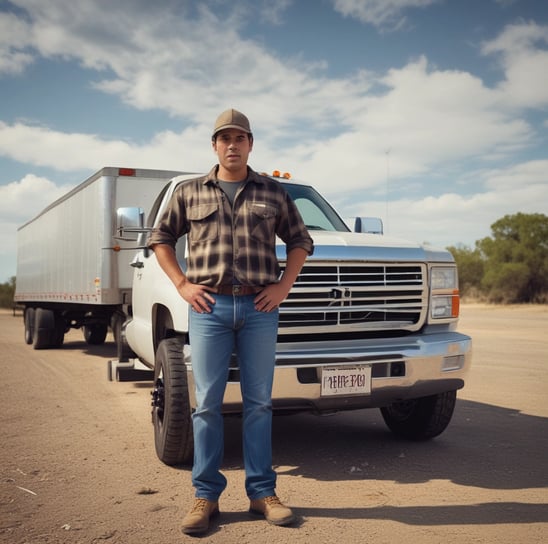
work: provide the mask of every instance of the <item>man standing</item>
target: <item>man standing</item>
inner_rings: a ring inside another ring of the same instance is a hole
[[[207,531],[210,519],[219,512],[218,501],[228,482],[220,470],[224,450],[222,405],[232,353],[237,353],[243,404],[243,446],[246,491],[250,501],[250,511],[264,516],[273,525],[288,525],[294,520],[293,512],[281,503],[275,494],[276,474],[272,468],[272,390],[278,322],[278,306],[286,298],[306,259],[313,252],[313,242],[294,203],[279,183],[252,170],[247,164],[253,145],[253,137],[247,116],[231,108],[217,118],[212,137],[212,146],[220,162],[205,176],[184,182],[177,188],[161,221],[148,240],[160,265],[176,287],[180,295],[190,306],[189,332],[197,407],[192,416],[195,448],[192,480],[195,491],[194,505],[183,521],[183,533],[196,534]],[[177,261],[174,249],[177,239],[186,234],[188,238],[187,270],[183,272]],[[287,259],[285,269],[281,277],[275,250],[276,235],[286,244]]]

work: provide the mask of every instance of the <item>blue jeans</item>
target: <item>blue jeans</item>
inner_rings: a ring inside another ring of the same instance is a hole
[[[191,309],[189,330],[193,373],[195,382],[197,407],[192,417],[194,437],[194,459],[192,479],[196,497],[216,501],[227,486],[227,481],[220,469],[224,452],[224,422],[221,409],[228,376],[230,359],[233,352],[237,352],[243,405],[243,449],[246,478],[245,485],[249,499],[256,499],[275,494],[276,474],[272,468],[272,404],[271,399],[278,325],[278,310],[268,313],[256,311],[253,301],[255,295],[246,296],[214,295],[216,301],[210,313],[198,313]]]

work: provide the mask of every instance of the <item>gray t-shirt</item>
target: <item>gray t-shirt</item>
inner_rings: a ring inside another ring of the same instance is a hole
[[[219,180],[218,181],[219,186],[227,196],[231,205],[233,205],[236,194],[241,186],[244,184],[245,180],[240,181],[236,182],[231,182]]]

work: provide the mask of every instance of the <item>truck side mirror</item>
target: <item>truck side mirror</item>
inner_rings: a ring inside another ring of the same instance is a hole
[[[353,231],[361,233],[383,234],[383,224],[382,219],[374,217],[356,217],[352,218],[353,222]],[[352,222],[348,223],[352,225]]]
[[[123,241],[138,241],[139,235],[147,230],[144,226],[144,209],[137,207],[123,207],[116,210],[116,232],[114,238]]]

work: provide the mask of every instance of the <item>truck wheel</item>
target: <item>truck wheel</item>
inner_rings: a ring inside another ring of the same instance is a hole
[[[29,345],[33,344],[33,338],[35,322],[35,309],[30,307],[25,308],[24,315],[24,331],[25,343]]]
[[[33,349],[46,349],[52,346],[52,337],[55,326],[55,317],[53,311],[42,308],[36,308],[35,312],[35,316],[33,336]]]
[[[90,345],[100,345],[104,343],[107,335],[108,329],[108,325],[104,323],[96,323],[89,325],[84,325],[83,330],[86,343]]]
[[[451,420],[456,402],[456,391],[449,391],[435,395],[394,403],[390,406],[381,408],[383,419],[391,431],[396,435],[405,439],[418,441],[431,439],[442,433],[446,428]]]
[[[183,356],[184,340],[177,338],[164,339],[159,345],[156,354],[154,377],[154,389],[152,393],[152,420],[154,428],[155,446],[158,458],[167,465],[191,464],[193,454],[193,433],[187,377],[187,371]]]

